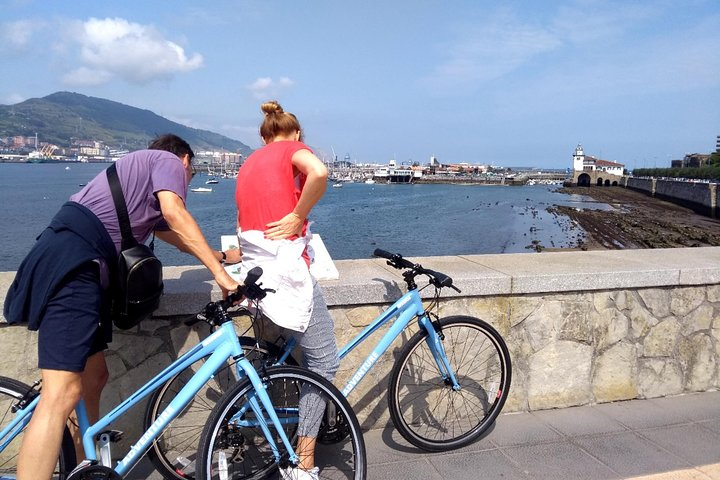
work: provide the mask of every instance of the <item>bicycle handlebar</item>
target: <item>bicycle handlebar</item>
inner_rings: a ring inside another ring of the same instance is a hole
[[[430,283],[438,288],[449,287],[460,293],[460,289],[454,286],[452,278],[446,274],[422,267],[420,264],[415,264],[404,258],[399,254],[394,254],[381,249],[375,249],[372,255],[383,258],[388,260],[387,264],[397,269],[407,269],[408,271],[404,275],[409,287],[416,276],[421,274],[429,277]]]
[[[265,289],[258,281],[263,273],[262,267],[254,267],[247,274],[243,284],[239,285],[237,291],[232,293],[225,299],[209,303],[192,319],[185,322],[186,325],[190,326],[200,321],[205,321],[212,325],[218,325],[227,319],[226,310],[244,298],[247,298],[254,301],[260,300],[266,296],[268,292],[275,292],[271,289]]]

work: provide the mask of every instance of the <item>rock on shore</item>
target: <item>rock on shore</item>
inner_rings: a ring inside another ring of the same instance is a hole
[[[720,246],[720,221],[697,214],[690,209],[622,187],[593,187],[563,187],[559,192],[588,196],[600,203],[612,205],[614,210],[579,209],[565,206],[552,206],[549,210],[569,217],[586,232],[586,238],[578,241],[578,249],[616,249]]]

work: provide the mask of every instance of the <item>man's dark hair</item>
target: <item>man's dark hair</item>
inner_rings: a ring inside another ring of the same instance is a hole
[[[194,158],[194,153],[188,143],[177,135],[171,134],[165,134],[157,137],[149,144],[148,149],[153,150],[162,150],[170,152],[179,157],[181,157],[186,154],[190,155],[190,159]]]

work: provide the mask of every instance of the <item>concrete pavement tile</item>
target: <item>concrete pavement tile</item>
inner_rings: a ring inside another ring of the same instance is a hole
[[[627,430],[627,428],[593,407],[583,406],[534,412],[534,416],[544,423],[557,430],[564,435],[571,436],[593,435],[597,434],[622,432]]]
[[[520,414],[503,414],[498,417],[494,430],[491,435],[487,437],[495,446],[507,446],[523,444],[531,444],[563,440],[562,436],[540,420],[533,413],[522,413]]]
[[[708,429],[716,433],[720,434],[720,420],[710,420],[712,421],[703,422],[699,422],[699,424]]]
[[[586,480],[600,479],[605,480],[621,478],[617,473],[594,458],[578,446],[563,442],[557,443],[521,446],[502,449],[528,478],[536,479],[569,480],[581,479]]]
[[[596,405],[592,407],[605,414],[631,429],[641,429],[672,425],[689,423],[690,419],[677,410],[665,408],[662,405],[644,400],[631,400],[619,402]]]
[[[697,469],[701,471],[707,475],[713,480],[720,480],[720,463],[715,463],[717,464],[698,466]]]
[[[368,458],[368,463],[371,465],[413,460],[417,460],[425,452],[410,444],[393,428],[387,428],[379,430],[372,430],[364,432],[364,437]]]
[[[573,441],[610,468],[623,477],[645,475],[662,472],[685,469],[692,467],[687,462],[633,432],[624,432],[622,433],[576,438]]]
[[[501,478],[505,480],[525,479],[529,477],[509,459],[498,450],[478,452],[470,454],[452,454],[430,457],[430,461],[442,475],[445,479],[462,480],[475,480],[479,478]]]
[[[701,465],[712,464],[720,462],[720,436],[698,425],[684,425],[678,426],[645,430],[637,433],[685,460],[691,465]]]
[[[700,421],[716,419],[720,420],[720,392],[705,392],[650,399],[645,401],[658,406],[662,408],[673,412],[673,414],[696,421]]]
[[[685,469],[675,471],[639,476],[628,479],[626,480],[717,480],[698,469]]]
[[[434,467],[427,461],[412,461],[408,462],[397,462],[382,464],[372,464],[367,467],[367,479],[411,479],[434,480],[444,480],[446,477],[437,472]]]

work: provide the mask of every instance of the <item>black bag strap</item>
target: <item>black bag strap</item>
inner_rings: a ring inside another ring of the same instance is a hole
[[[139,244],[132,234],[131,226],[124,196],[121,187],[115,164],[113,164],[105,170],[115,206],[122,238],[121,250],[125,250]]]

